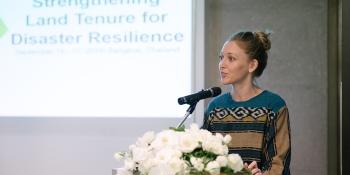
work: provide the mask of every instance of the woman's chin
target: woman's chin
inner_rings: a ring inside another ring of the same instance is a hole
[[[230,81],[225,80],[227,81],[223,80],[221,80],[221,84],[225,85],[229,85],[233,83]]]

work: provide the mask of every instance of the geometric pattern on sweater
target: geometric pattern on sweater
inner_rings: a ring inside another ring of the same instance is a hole
[[[266,115],[270,117],[270,119],[274,119],[275,115],[276,115],[272,110],[265,107],[238,107],[234,108],[214,108],[209,114],[209,120],[211,120],[214,118],[223,119],[229,116],[232,116],[238,120],[241,120],[246,117],[253,117],[254,119],[258,119],[258,118]]]

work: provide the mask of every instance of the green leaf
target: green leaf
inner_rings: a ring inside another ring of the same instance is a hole
[[[221,167],[220,172],[226,174],[233,174],[234,172],[232,169],[226,166],[227,167]]]
[[[179,132],[184,132],[185,131],[185,127],[186,126],[182,125],[179,127],[170,127],[169,129]]]
[[[190,153],[183,153],[182,158],[182,159],[187,161],[190,162],[191,157],[201,158],[203,159],[203,163],[206,164],[211,161],[215,160],[217,157],[217,155],[213,153],[206,151],[201,148],[198,148],[196,149]]]

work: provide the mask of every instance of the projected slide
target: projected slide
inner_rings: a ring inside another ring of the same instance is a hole
[[[189,94],[191,89],[192,1],[186,0],[27,0],[23,1],[15,0],[13,1],[2,1],[0,8],[0,47],[1,51],[0,60],[0,116],[43,117],[181,117],[185,112],[186,106],[179,106],[176,98]]]

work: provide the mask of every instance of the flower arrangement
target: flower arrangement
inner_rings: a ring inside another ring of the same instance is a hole
[[[181,128],[174,128],[162,131],[156,134],[154,131],[146,132],[142,137],[138,138],[135,144],[129,146],[129,151],[125,152],[117,152],[114,157],[120,160],[124,158],[124,166],[117,171],[117,175],[188,175],[212,175],[224,174],[231,175],[251,175],[251,172],[245,169],[241,157],[237,154],[228,154],[228,149],[227,145],[231,140],[230,135],[213,134],[208,131],[203,129],[199,129],[198,125],[192,124],[189,129]]]

